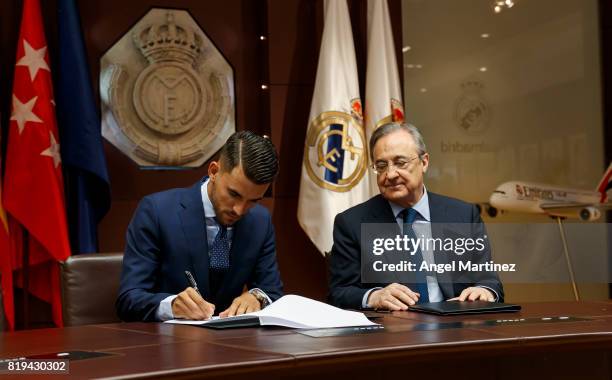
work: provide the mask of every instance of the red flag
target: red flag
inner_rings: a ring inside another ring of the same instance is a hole
[[[12,101],[12,111],[9,125],[3,200],[7,213],[28,232],[28,268],[30,275],[29,291],[35,296],[51,303],[55,325],[62,326],[61,307],[57,262],[68,258],[70,252],[67,228],[60,152],[47,44],[45,39],[39,0],[25,0],[17,49]],[[21,240],[21,230],[10,225],[12,263],[15,269],[19,269],[22,263]],[[15,276],[17,284],[22,280],[19,271]]]

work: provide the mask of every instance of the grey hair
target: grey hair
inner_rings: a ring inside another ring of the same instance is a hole
[[[382,125],[375,130],[371,137],[369,143],[370,157],[373,161],[373,153],[376,143],[383,137],[399,130],[403,130],[410,134],[417,148],[417,152],[420,159],[427,151],[425,143],[421,133],[416,127],[408,123],[391,122]]]

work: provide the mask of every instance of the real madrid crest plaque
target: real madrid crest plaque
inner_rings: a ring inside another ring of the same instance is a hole
[[[460,84],[463,91],[462,95],[458,98],[455,104],[454,113],[453,117],[457,126],[467,134],[473,136],[482,134],[489,128],[490,114],[490,108],[482,93],[484,87],[484,83],[476,79],[471,78]]]
[[[108,50],[101,59],[100,87],[102,107],[102,134],[112,144],[142,167],[199,167],[212,156],[235,130],[235,105],[233,69],[187,11],[181,10],[153,8],[136,25]]]

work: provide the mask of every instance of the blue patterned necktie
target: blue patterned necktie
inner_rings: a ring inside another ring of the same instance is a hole
[[[429,297],[425,272],[418,270],[420,268],[423,258],[420,245],[411,259],[411,262],[415,263],[417,271],[416,274],[416,283],[410,288],[420,294],[418,303],[422,303],[429,302]],[[416,210],[412,208],[409,208],[402,211],[403,223],[404,221],[403,232],[408,238],[416,240],[416,235],[413,228],[413,224],[418,214]]]
[[[230,266],[230,260],[229,256],[230,250],[230,242],[228,236],[228,231],[226,226],[220,225],[219,230],[212,244],[210,251],[210,268],[215,270],[224,271],[228,270]]]

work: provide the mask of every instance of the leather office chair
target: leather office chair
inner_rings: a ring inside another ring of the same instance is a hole
[[[63,320],[65,326],[120,322],[115,310],[115,302],[118,291],[123,257],[123,253],[94,253],[71,256],[64,262],[60,262],[60,270]]]

